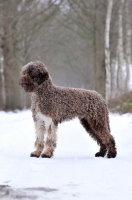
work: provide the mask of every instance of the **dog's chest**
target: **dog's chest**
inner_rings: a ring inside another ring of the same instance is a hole
[[[50,125],[54,124],[53,123],[52,118],[43,114],[40,112],[38,112],[37,115],[37,119],[40,121],[44,122],[45,128],[48,129]]]

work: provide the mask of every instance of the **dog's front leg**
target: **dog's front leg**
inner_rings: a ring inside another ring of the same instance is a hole
[[[41,154],[43,150],[44,146],[44,137],[45,129],[43,121],[39,120],[38,119],[35,123],[36,137],[35,145],[36,149],[37,150],[33,152],[29,155],[32,157],[39,157]]]
[[[47,128],[46,135],[47,133],[46,137],[47,135],[45,142],[45,146],[44,151],[41,156],[41,157],[46,158],[51,158],[53,155],[53,153],[56,147],[57,133],[56,135],[57,130],[57,126],[52,122]]]

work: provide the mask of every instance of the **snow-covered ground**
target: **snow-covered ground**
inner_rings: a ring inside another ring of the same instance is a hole
[[[58,141],[56,150],[53,158],[49,159],[45,158],[31,158],[30,154],[34,149],[34,142],[35,138],[34,131],[34,127],[30,111],[24,111],[16,113],[10,113],[0,112],[0,199],[4,200],[13,199],[34,199],[39,200],[43,199],[70,200],[118,200],[132,200],[132,115],[126,114],[121,116],[110,114],[110,119],[112,134],[115,138],[117,144],[118,154],[115,159],[99,158],[95,158],[94,155],[98,150],[98,146],[85,131],[77,119],[60,125],[58,131]]]

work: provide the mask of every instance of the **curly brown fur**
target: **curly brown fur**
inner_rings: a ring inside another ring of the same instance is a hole
[[[49,158],[53,156],[54,149],[56,148],[56,141],[57,137],[56,134],[58,123],[72,119],[78,117],[81,123],[93,139],[97,142],[100,147],[100,151],[95,154],[96,157],[103,157],[107,154],[107,158],[112,158],[116,157],[117,152],[116,151],[115,142],[113,137],[110,133],[109,120],[109,116],[107,107],[105,102],[102,96],[95,91],[82,89],[68,88],[60,87],[53,84],[50,76],[47,69],[43,63],[39,61],[31,62],[26,65],[22,68],[20,80],[20,84],[26,92],[32,92],[32,99],[31,108],[36,131],[36,139],[35,143],[36,151],[32,152],[31,156],[39,157],[40,156]]]

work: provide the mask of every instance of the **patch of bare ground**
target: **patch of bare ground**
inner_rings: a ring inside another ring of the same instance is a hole
[[[14,200],[18,199],[25,200],[36,200],[40,199],[41,196],[41,200],[45,195],[46,193],[55,192],[59,190],[52,188],[37,187],[31,188],[27,188],[19,189],[11,188],[10,186],[6,185],[0,185],[0,199],[5,200]]]

